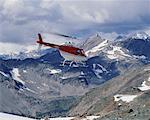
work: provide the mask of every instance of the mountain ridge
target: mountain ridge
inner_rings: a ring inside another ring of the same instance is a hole
[[[97,87],[101,85],[105,85],[105,81],[111,82],[116,77],[120,75],[124,76],[124,72],[127,72],[133,69],[138,69],[143,66],[149,64],[149,54],[148,52],[141,57],[140,54],[135,54],[132,51],[133,47],[130,49],[123,45],[126,44],[131,44],[131,38],[117,41],[110,42],[106,39],[102,39],[99,35],[95,35],[87,40],[83,45],[83,47],[87,47],[85,52],[92,51],[93,56],[90,56],[86,62],[85,60],[86,65],[74,64],[70,67],[69,65],[61,66],[64,59],[62,58],[57,50],[48,49],[39,51],[34,50],[29,52],[25,52],[16,57],[1,57],[0,62],[0,88],[3,93],[1,94],[3,98],[1,103],[4,103],[0,110],[6,112],[23,115],[35,117],[42,117],[46,115],[51,116],[63,116],[68,115],[69,110],[75,105],[79,102],[81,96],[87,95],[88,91]],[[150,42],[148,38],[143,40],[147,43]],[[9,101],[11,99],[15,99],[16,102]],[[35,52],[39,56],[33,56]],[[144,53],[146,51],[139,51],[140,53]],[[4,101],[7,96],[8,101]],[[141,47],[135,44],[137,48]],[[146,50],[150,48],[148,45]],[[132,39],[133,43],[134,45],[134,39]],[[4,93],[9,95],[5,96]],[[144,43],[143,46],[147,44]]]

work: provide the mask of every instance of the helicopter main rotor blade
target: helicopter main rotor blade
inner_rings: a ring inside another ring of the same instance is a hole
[[[75,39],[78,39],[75,37],[71,36],[58,33],[51,32],[51,34],[57,35],[63,37]]]

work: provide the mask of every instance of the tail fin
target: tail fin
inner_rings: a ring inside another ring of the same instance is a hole
[[[43,42],[42,37],[40,33],[38,33],[39,41],[42,42]]]
[[[41,49],[42,45],[43,42],[42,37],[40,33],[38,33],[38,38],[37,43],[39,44],[38,49],[38,51]]]

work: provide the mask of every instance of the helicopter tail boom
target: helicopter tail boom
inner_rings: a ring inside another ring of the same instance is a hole
[[[40,33],[38,33],[38,40],[36,41],[39,45],[41,48],[42,45],[54,48],[59,48],[60,46],[55,44],[44,42]]]

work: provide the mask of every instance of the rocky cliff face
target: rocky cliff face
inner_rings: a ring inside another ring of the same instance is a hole
[[[98,120],[108,119],[108,118],[112,120],[117,118],[128,119],[134,118],[135,119],[145,119],[150,118],[149,114],[150,112],[150,101],[147,99],[150,99],[150,93],[149,95],[150,87],[150,66],[148,65],[138,69],[131,69],[127,72],[111,80],[106,82],[99,87],[94,89],[87,93],[82,97],[80,102],[70,111],[70,115],[88,115],[92,114],[101,116]]]

